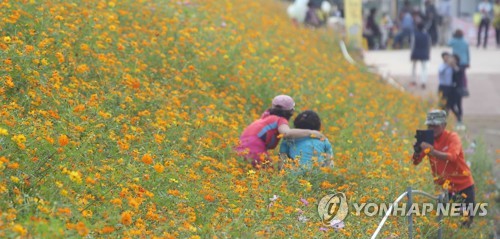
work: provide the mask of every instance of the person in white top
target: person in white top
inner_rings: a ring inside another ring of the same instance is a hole
[[[439,43],[442,47],[443,46],[447,45],[448,42],[451,37],[452,23],[452,21],[451,0],[442,0],[439,2],[438,9],[438,33]]]
[[[484,32],[483,47],[485,48],[487,47],[488,37],[489,26],[491,21],[491,13],[493,8],[491,4],[488,0],[484,0],[478,4],[478,12],[482,14],[482,17],[478,27],[477,36],[477,47],[480,47],[481,43],[481,36],[483,29],[485,33]]]
[[[381,22],[382,28],[381,26],[382,42],[382,48],[386,49],[389,38],[392,37],[392,31],[394,24],[389,14],[385,12],[384,11],[383,16]]]

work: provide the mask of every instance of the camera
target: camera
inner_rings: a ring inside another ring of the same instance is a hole
[[[434,134],[433,130],[416,130],[416,134],[415,137],[417,141],[416,142],[413,146],[414,148],[415,153],[419,154],[422,150],[420,146],[422,142],[425,142],[431,145],[435,144],[434,143]]]

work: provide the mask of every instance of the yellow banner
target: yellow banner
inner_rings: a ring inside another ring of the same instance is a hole
[[[362,36],[363,28],[362,5],[362,0],[344,0],[345,7],[344,11],[345,15],[345,20],[347,40],[349,43],[356,47],[362,47]]]

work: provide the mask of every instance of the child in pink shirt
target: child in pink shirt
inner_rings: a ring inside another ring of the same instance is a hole
[[[299,129],[290,129],[288,122],[294,112],[295,103],[291,97],[287,95],[277,95],[272,102],[272,107],[265,112],[260,118],[252,123],[245,129],[240,137],[240,143],[236,149],[245,159],[251,162],[254,167],[258,167],[262,163],[268,160],[267,150],[276,148],[280,140],[277,136],[281,134],[286,138],[297,138],[308,137],[312,135],[320,138],[324,136],[319,131]]]

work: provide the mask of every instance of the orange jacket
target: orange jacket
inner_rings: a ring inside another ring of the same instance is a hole
[[[436,138],[433,146],[435,150],[447,153],[448,155],[446,160],[441,160],[429,155],[429,159],[435,183],[439,185],[447,184],[449,185],[448,190],[451,192],[458,192],[469,187],[474,184],[474,181],[470,169],[465,161],[461,141],[459,136],[456,132],[445,131],[437,138]],[[413,164],[418,165],[426,155],[423,151],[421,154],[413,158]]]

